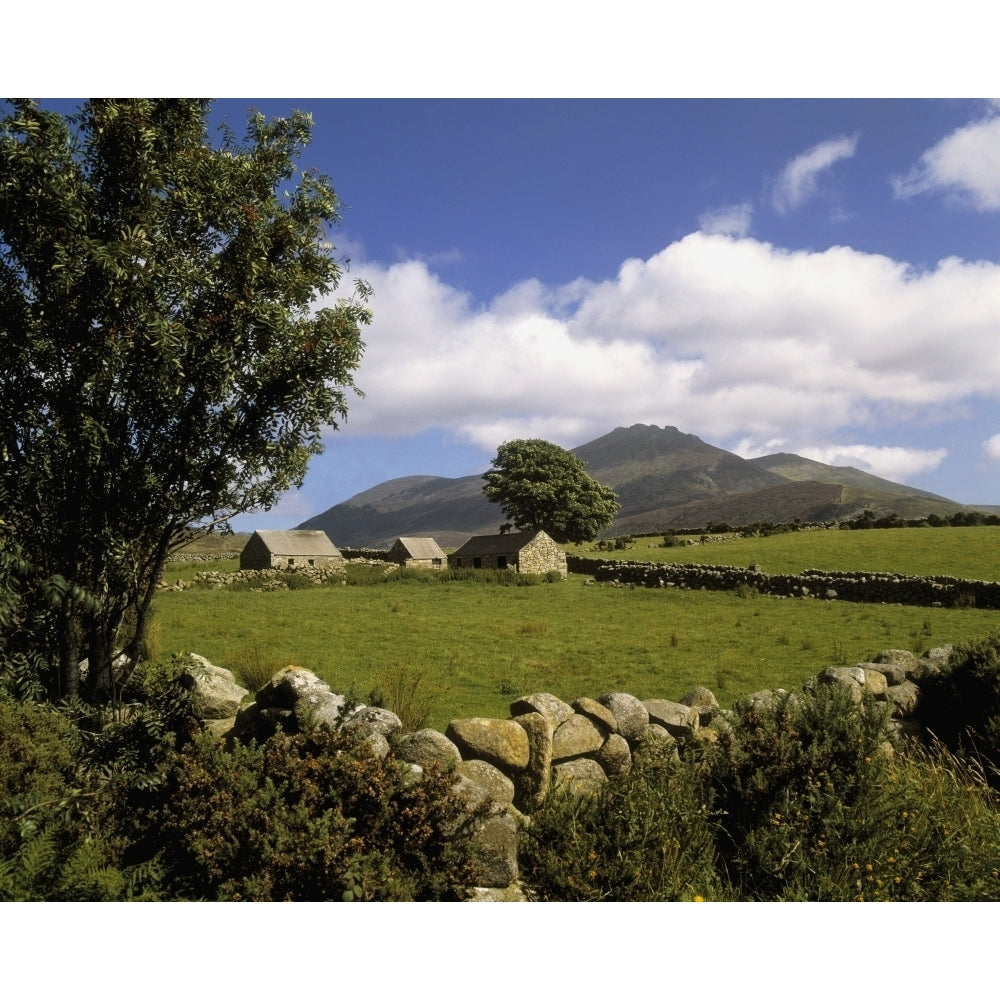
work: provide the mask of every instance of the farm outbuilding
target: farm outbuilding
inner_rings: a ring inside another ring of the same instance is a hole
[[[419,568],[444,569],[447,565],[447,557],[434,538],[430,537],[398,537],[388,551],[387,560],[403,566]]]
[[[538,530],[523,532],[473,537],[448,557],[449,566],[456,568],[491,569],[508,569],[531,574],[544,574],[554,571],[559,573],[564,579],[567,575],[567,562],[566,555],[546,532]]]
[[[244,547],[240,556],[240,568],[253,570],[338,565],[345,563],[342,555],[323,530],[256,530]]]

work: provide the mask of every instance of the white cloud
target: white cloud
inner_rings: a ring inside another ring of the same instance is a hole
[[[365,332],[368,347],[357,379],[367,398],[354,402],[342,434],[411,435],[442,426],[491,453],[503,439],[537,435],[571,448],[629,423],[671,424],[715,442],[739,440],[745,452],[803,451],[810,442],[868,439],[905,446],[908,422],[929,424],[961,414],[977,400],[1000,400],[1000,355],[995,349],[996,316],[1000,315],[1000,265],[949,258],[926,272],[886,257],[837,246],[823,252],[787,251],[753,239],[693,233],[646,260],[628,260],[613,280],[550,287],[536,281],[524,282],[483,306],[441,280],[422,262],[356,265],[353,272],[373,282],[375,323]],[[841,446],[839,464],[857,464],[887,478],[903,479],[935,467],[945,456],[923,440],[919,447]]]
[[[1000,210],[1000,115],[993,115],[958,129],[923,153],[919,161],[907,174],[891,179],[896,197],[906,198],[923,193],[938,190],[955,194],[967,200],[979,211]]]
[[[1000,434],[996,434],[982,443],[982,452],[984,456],[988,461],[1000,463]]]
[[[774,206],[779,213],[784,214],[797,208],[817,192],[819,175],[841,160],[854,156],[858,140],[858,135],[851,137],[837,137],[820,143],[792,159],[785,167],[773,188],[772,199]]]
[[[744,202],[739,204],[726,206],[706,211],[699,218],[699,230],[707,234],[716,234],[742,237],[749,233],[753,210],[750,202]]]
[[[796,451],[805,457],[834,466],[851,466],[874,475],[897,482],[905,481],[916,475],[936,469],[947,456],[947,449],[925,449],[855,444],[851,445],[803,446]]]

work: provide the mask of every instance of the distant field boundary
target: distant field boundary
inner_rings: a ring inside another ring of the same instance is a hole
[[[185,550],[181,550],[168,556],[166,562],[171,563],[205,562],[223,560],[239,559],[242,549],[230,550],[218,549],[205,552],[189,552]]]
[[[919,606],[972,607],[989,610],[1000,609],[1000,582],[964,579],[946,576],[921,577],[887,573],[807,570],[800,574],[766,574],[754,568],[697,564],[645,563],[590,558],[567,555],[569,573],[592,575],[597,582],[631,586],[737,591],[742,588],[773,596],[841,600],[859,603],[887,603]]]

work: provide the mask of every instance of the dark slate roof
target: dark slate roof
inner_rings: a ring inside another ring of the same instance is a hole
[[[451,555],[456,556],[508,555],[519,551],[544,532],[538,530],[525,532],[478,536],[474,536]]]

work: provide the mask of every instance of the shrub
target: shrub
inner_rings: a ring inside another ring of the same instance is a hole
[[[421,781],[411,782],[397,763],[374,756],[364,743],[354,743],[345,735],[316,731],[308,735],[276,735],[262,745],[237,746],[230,752],[206,735],[177,752],[166,771],[164,787],[153,793],[133,793],[119,808],[138,816],[145,835],[137,840],[129,861],[157,861],[170,898],[229,900],[389,900],[458,898],[470,879],[464,839],[453,834],[467,830],[475,818],[465,814],[449,773],[427,769]]]
[[[632,769],[625,775],[608,780],[595,795],[566,791],[554,792],[532,817],[531,823],[521,835],[520,868],[522,879],[532,897],[541,900],[599,901],[666,901],[718,896],[720,887],[714,869],[712,825],[703,781],[698,778],[699,762],[693,753],[682,760],[654,743],[636,756]]]
[[[103,816],[107,799],[108,775],[84,766],[84,739],[75,725],[62,713],[46,706],[0,700],[0,901],[98,901],[129,898],[133,891],[129,876],[117,867],[116,843],[104,830]]]
[[[911,744],[893,751],[885,741],[888,731],[883,706],[868,700],[857,706],[840,686],[820,687],[807,695],[783,698],[771,712],[744,706],[734,716],[731,733],[722,734],[712,767],[715,805],[720,812],[718,850],[722,873],[732,897],[750,900],[951,900],[1000,898],[1000,812],[981,774],[940,748],[927,750]]]
[[[823,685],[803,695],[785,695],[768,707],[738,706],[731,728],[722,732],[713,759],[713,786],[716,805],[721,815],[718,851],[735,896],[759,900],[790,898],[832,899],[831,871],[840,872],[840,855],[863,834],[855,822],[862,799],[867,809],[879,810],[878,793],[887,767],[886,748],[889,726],[885,706],[868,699],[856,706],[846,688]]]
[[[374,565],[369,563],[352,563],[347,566],[346,577],[347,586],[367,586],[386,582],[388,578],[387,569],[389,564]]]

